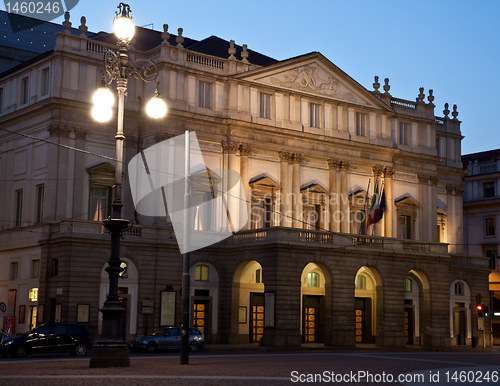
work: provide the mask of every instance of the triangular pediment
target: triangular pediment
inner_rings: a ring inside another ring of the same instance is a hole
[[[236,75],[235,78],[283,90],[305,94],[359,105],[391,111],[392,109],[340,69],[318,52],[309,54],[283,61],[245,73]]]

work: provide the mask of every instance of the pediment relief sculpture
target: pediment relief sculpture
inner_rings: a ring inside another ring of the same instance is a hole
[[[317,67],[308,64],[307,66],[296,68],[278,76],[270,78],[271,83],[278,86],[294,89],[300,91],[313,93],[338,99],[353,102],[359,102],[356,97],[352,92],[346,90],[344,86],[335,78],[325,73],[320,76],[320,72]],[[323,77],[327,77],[329,79],[323,79]]]

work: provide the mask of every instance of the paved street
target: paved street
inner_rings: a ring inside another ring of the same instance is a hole
[[[396,384],[435,385],[500,384],[500,350],[490,351],[471,350],[442,352],[401,349],[305,349],[293,351],[269,351],[265,349],[249,351],[235,351],[213,350],[209,349],[190,355],[190,364],[180,366],[178,351],[156,354],[131,354],[131,368],[89,369],[89,357],[75,358],[68,355],[44,355],[32,356],[25,359],[0,358],[0,384],[5,385],[156,385],[191,385],[195,382],[201,385],[281,385],[305,382],[334,383],[339,385],[373,383],[384,385]],[[467,381],[481,381],[473,384]]]

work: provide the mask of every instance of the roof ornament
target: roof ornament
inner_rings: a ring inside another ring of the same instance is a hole
[[[230,60],[234,60],[237,58],[233,55],[236,53],[235,42],[234,40],[230,40],[230,48],[228,49],[228,53],[231,55],[227,58]]]
[[[449,116],[450,110],[448,109],[449,105],[450,104],[446,103],[444,104],[445,110],[443,110],[443,114],[446,116],[443,118],[448,119],[449,119],[448,114]]]
[[[242,49],[241,55],[242,59],[242,62],[247,63],[249,63],[247,59],[249,55],[249,52],[247,50],[247,44],[243,44]]]
[[[80,33],[82,37],[85,37],[88,30],[87,26],[86,25],[86,20],[85,16],[82,16],[80,20],[81,22],[81,24],[78,29],[79,29]]]
[[[433,89],[429,89],[429,96],[427,98],[429,102],[429,104],[433,104],[434,99],[435,99],[433,95]]]
[[[457,109],[457,105],[455,103],[453,106],[453,110],[452,115],[454,120],[457,120],[457,117],[459,113],[458,113]]]
[[[70,18],[70,14],[67,10],[64,15],[64,17],[65,21],[62,24],[65,30],[64,29],[64,33],[69,34],[70,34],[69,28],[70,29],[72,24],[69,20]]]
[[[163,27],[163,31],[164,31],[161,35],[163,42],[162,43],[166,45],[170,45],[169,41],[168,41],[170,37],[170,33],[168,33],[168,24],[164,24]]]
[[[375,76],[374,78],[375,82],[373,83],[374,93],[378,95],[379,93],[380,95],[380,91],[378,90],[380,86],[379,80],[379,76]]]
[[[423,102],[425,98],[424,89],[425,88],[421,87],[420,86],[419,91],[420,92],[417,99],[417,102]]]
[[[383,88],[385,92],[385,94],[389,94],[390,87],[389,82],[389,78],[385,78],[384,80],[385,84],[383,87]]]
[[[178,36],[176,37],[177,47],[182,48],[183,48],[184,37],[182,36],[183,30],[182,28],[178,28]]]

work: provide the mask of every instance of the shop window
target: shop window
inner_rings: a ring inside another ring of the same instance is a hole
[[[29,300],[33,302],[39,301],[38,300],[38,288],[31,288],[29,291]]]

